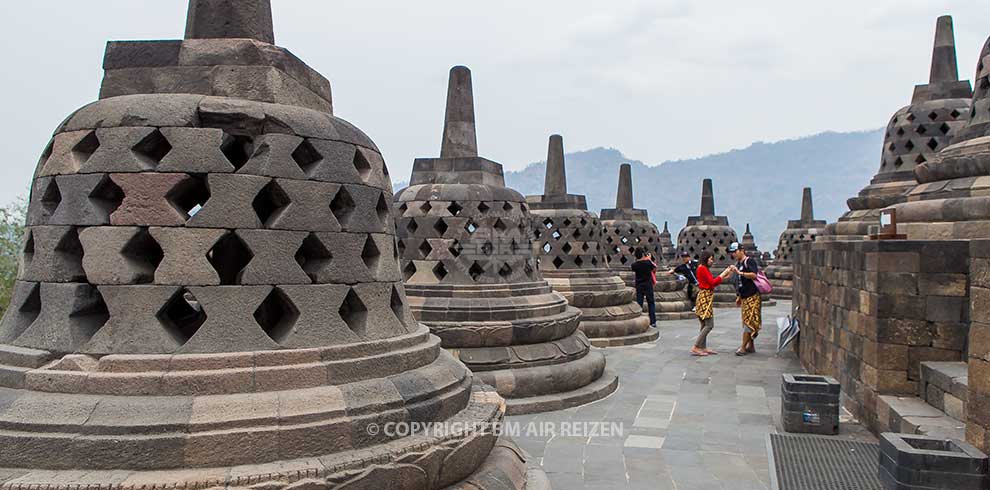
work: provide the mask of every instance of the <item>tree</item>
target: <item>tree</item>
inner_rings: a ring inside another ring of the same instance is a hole
[[[22,246],[27,205],[23,198],[19,198],[12,203],[0,208],[0,313],[5,312],[9,304],[17,276]]]

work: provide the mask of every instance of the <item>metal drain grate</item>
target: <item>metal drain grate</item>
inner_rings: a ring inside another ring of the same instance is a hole
[[[883,490],[878,476],[879,445],[826,437],[768,434],[767,444],[771,470],[772,490]]]

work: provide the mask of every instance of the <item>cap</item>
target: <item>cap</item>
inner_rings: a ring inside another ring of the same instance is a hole
[[[740,244],[737,242],[732,242],[729,246],[727,251],[731,253],[735,252],[740,249]]]
[[[686,251],[682,251],[680,254],[680,257],[690,257],[691,255],[690,253]]]

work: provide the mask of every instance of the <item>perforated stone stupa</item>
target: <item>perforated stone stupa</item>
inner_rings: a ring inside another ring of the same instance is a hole
[[[780,235],[773,263],[766,268],[765,273],[773,286],[772,298],[790,299],[792,294],[794,270],[793,261],[796,248],[802,243],[815,241],[823,232],[826,224],[825,220],[815,220],[811,188],[805,187],[803,191],[800,220],[789,220],[786,228]]]
[[[905,203],[895,205],[899,233],[904,233],[911,239],[963,239],[990,238],[990,183],[990,83],[990,38],[981,51],[975,79],[975,89],[971,105],[972,109],[964,126],[957,130],[951,145],[941,150],[930,160],[915,167],[915,175],[919,184],[908,192]]]
[[[669,230],[667,221],[665,220],[663,228],[659,235],[661,252],[661,256],[668,264],[673,262],[677,257],[676,245],[673,243],[672,236]]]
[[[545,476],[527,470],[525,456],[507,440],[463,428],[497,422],[503,417],[502,399],[489,387],[473,383],[472,376],[409,311],[395,254],[390,181],[381,153],[364,133],[331,113],[330,82],[274,42],[270,3],[265,0],[192,0],[185,40],[108,43],[100,100],[77,110],[57,128],[39,163],[30,201],[24,251],[13,300],[0,325],[0,482],[3,489],[48,488],[232,488],[297,489],[362,488],[545,488]],[[378,429],[388,422],[457,422],[436,433],[403,438]]]
[[[526,197],[533,220],[534,251],[538,258],[541,273],[554,289],[566,297],[569,303],[582,311],[580,328],[596,346],[628,345],[652,341],[659,337],[658,330],[650,327],[648,319],[634,300],[634,292],[616,273],[608,268],[604,250],[601,243],[602,227],[598,217],[588,211],[585,195],[568,194],[562,139],[559,135],[550,136],[544,194]]]
[[[969,120],[972,91],[969,81],[959,81],[952,18],[944,15],[937,22],[929,84],[916,86],[911,104],[897,111],[890,120],[886,130],[880,169],[869,185],[848,201],[849,210],[836,223],[828,224],[825,239],[856,240],[866,238],[871,226],[879,226],[879,214],[882,209],[904,201],[907,192],[916,186],[915,168],[933,161],[937,153],[948,146],[955,135]]]
[[[658,265],[657,282],[655,287],[656,315],[658,321],[689,318],[693,315],[691,302],[686,298],[686,282],[682,282],[665,272],[669,265],[663,261],[660,234],[655,224],[650,222],[647,210],[634,208],[631,172],[631,164],[622,164],[620,168],[615,209],[601,209],[603,232],[602,238],[609,258],[609,267],[620,275],[630,287],[634,287],[634,275],[629,267],[635,259],[635,248],[641,248],[653,254]]]
[[[743,248],[746,252],[747,256],[752,257],[758,260],[762,268],[765,264],[763,255],[759,250],[754,236],[750,230],[750,223],[746,224],[745,232],[740,243]]]
[[[468,365],[482,381],[495,387],[506,400],[509,413],[523,413],[559,409],[594,401],[616,390],[617,376],[606,371],[604,355],[578,329],[581,312],[551,288],[538,269],[533,249],[532,219],[523,195],[504,186],[502,165],[478,156],[475,131],[471,72],[461,65],[450,72],[444,133],[440,158],[419,158],[414,162],[410,186],[396,194],[398,249],[413,314],[442,339],[443,346]]]
[[[712,179],[703,179],[700,215],[688,217],[686,225],[678,234],[678,251],[688,251],[695,259],[700,259],[701,254],[707,251],[712,253],[716,259],[713,274],[718,274],[724,267],[735,263],[726,250],[732,242],[738,241],[736,232],[731,228],[727,216],[716,216]],[[734,286],[728,281],[716,289],[715,300],[717,304],[722,305],[735,304],[735,293]]]

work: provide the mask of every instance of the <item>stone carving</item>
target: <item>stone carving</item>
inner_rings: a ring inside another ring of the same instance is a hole
[[[684,319],[693,317],[691,301],[687,298],[685,290],[687,284],[666,273],[667,265],[662,258],[662,244],[657,227],[650,221],[647,210],[634,208],[632,188],[631,169],[630,164],[622,164],[620,168],[615,209],[601,209],[603,231],[602,240],[608,254],[610,268],[618,272],[629,287],[634,287],[634,276],[629,266],[635,259],[634,253],[636,248],[641,248],[653,254],[658,265],[657,282],[655,289],[656,313],[658,321]]]
[[[815,241],[823,232],[826,224],[825,220],[814,220],[814,214],[811,188],[805,187],[803,193],[800,220],[789,220],[787,226],[780,236],[773,263],[766,268],[765,273],[773,286],[772,298],[781,299],[791,299],[794,275],[793,256],[798,250],[798,244]]]
[[[580,328],[595,346],[628,345],[656,340],[660,335],[656,328],[650,328],[648,319],[634,300],[634,291],[613,271],[608,269],[607,261],[601,240],[602,226],[597,217],[588,211],[585,196],[567,193],[566,178],[562,138],[558,135],[550,136],[544,195],[527,196],[533,223],[534,253],[538,256],[539,270],[554,290],[566,297],[569,303],[582,311]]]
[[[678,234],[678,250],[690,253],[695,259],[699,259],[701,254],[707,251],[712,253],[716,259],[713,274],[717,274],[725,267],[734,263],[727,251],[729,245],[738,240],[735,230],[730,227],[727,216],[716,216],[712,179],[704,179],[703,183],[700,215],[688,217],[686,226]],[[727,282],[717,288],[715,292],[715,301],[717,306],[735,306],[735,289],[732,283]]]
[[[546,480],[517,448],[487,428],[504,417],[503,401],[492,388],[482,385],[411,315],[394,250],[390,179],[378,149],[361,131],[331,113],[330,82],[274,42],[268,0],[191,0],[185,40],[108,43],[101,99],[76,111],[58,129],[40,161],[32,195],[24,251],[13,301],[0,326],[0,489],[268,488],[272,489],[398,488],[546,488]],[[377,429],[401,422],[455,422],[432,433],[410,437]],[[556,351],[576,359],[587,341],[578,337]]]
[[[879,226],[880,210],[909,199],[918,201],[924,193],[913,193],[910,198],[905,194],[917,185],[915,169],[926,168],[936,160],[936,154],[958,140],[955,136],[971,118],[970,112],[972,91],[969,81],[959,81],[952,18],[944,15],[937,22],[929,84],[916,86],[911,104],[897,111],[891,119],[886,130],[880,169],[869,185],[848,201],[849,210],[837,222],[828,225],[823,239],[859,240],[869,234],[871,226]],[[913,218],[909,216],[898,216],[898,222]]]
[[[540,274],[533,251],[532,216],[522,195],[504,185],[502,165],[478,156],[475,131],[471,74],[467,67],[457,66],[450,71],[445,123],[440,158],[422,158],[415,160],[410,185],[396,194],[398,250],[412,313],[442,339],[442,345],[470,367],[479,379],[493,386],[505,397],[508,413],[523,413],[559,409],[599,399],[615,390],[618,378],[605,370],[605,356],[591,346],[586,336],[578,330],[580,311],[569,305],[566,298],[553,290]]]

